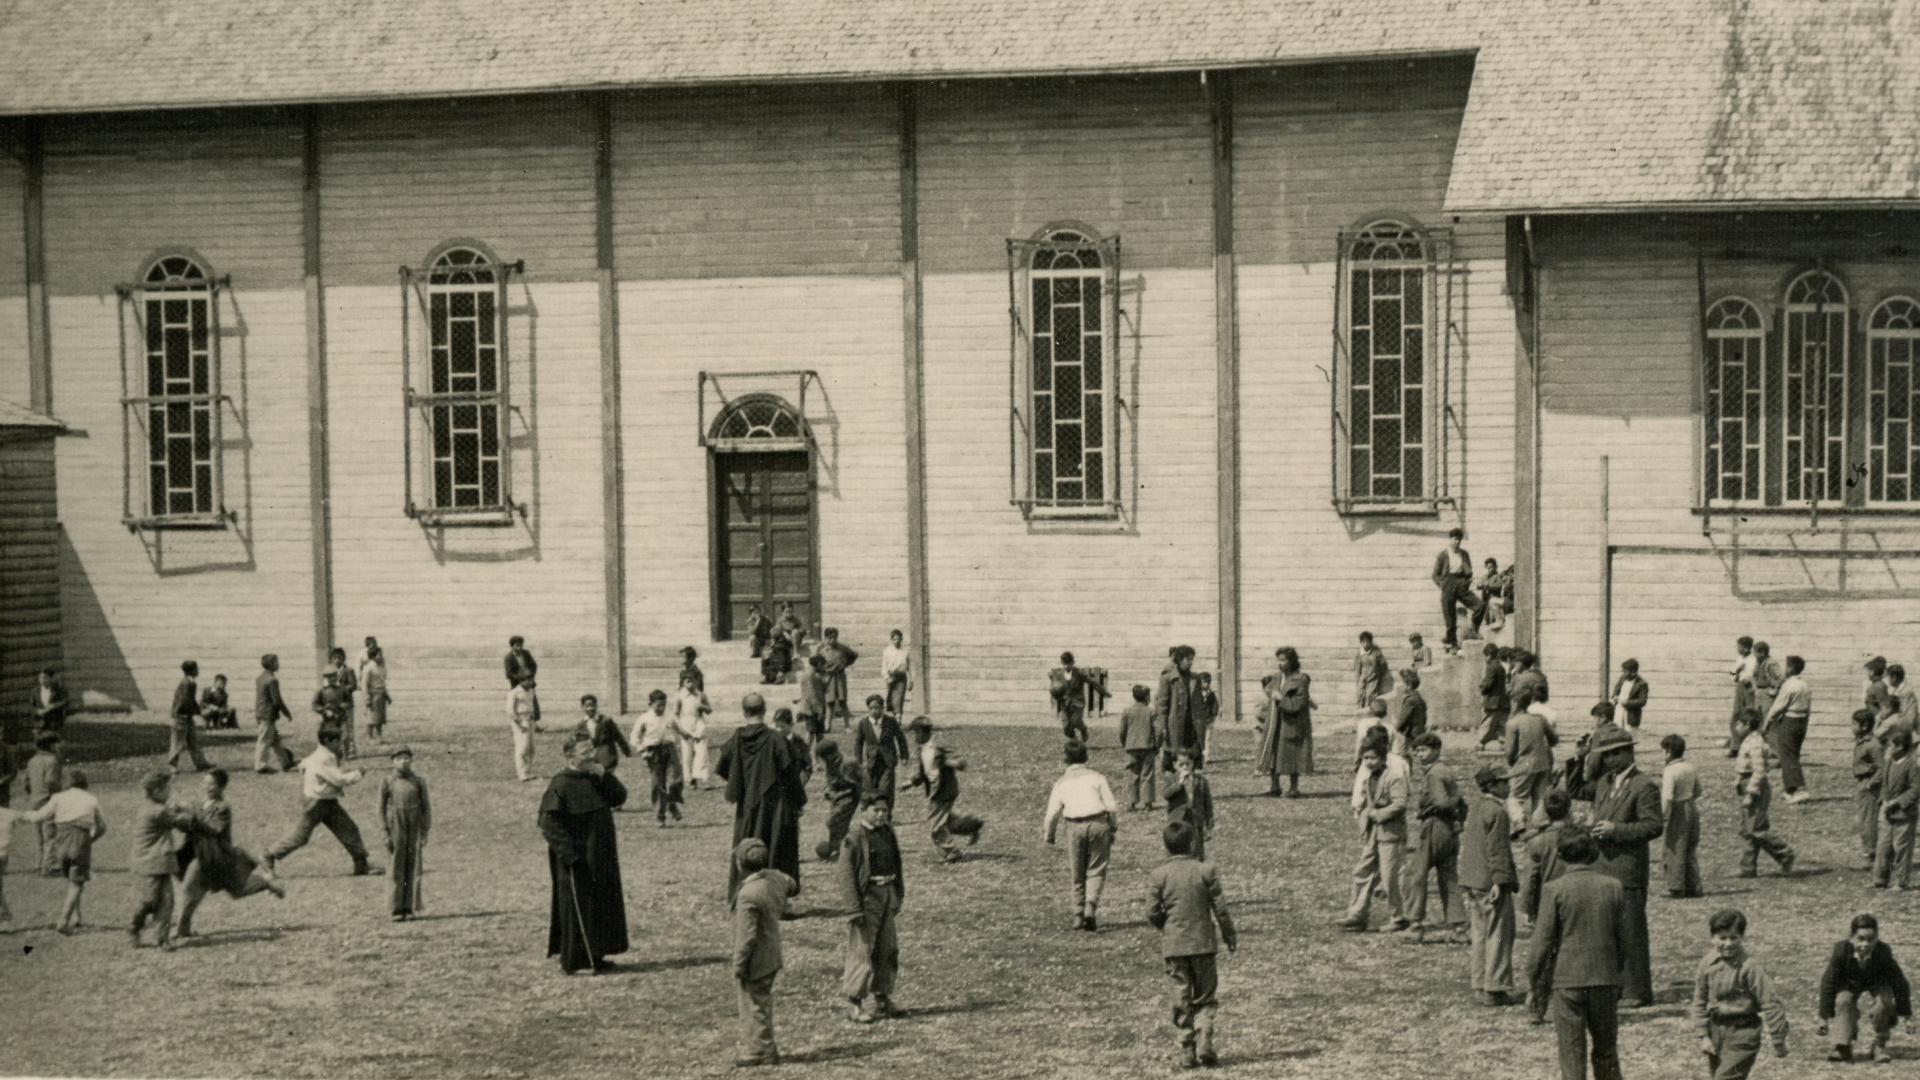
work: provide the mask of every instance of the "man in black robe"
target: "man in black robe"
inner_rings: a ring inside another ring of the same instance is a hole
[[[552,778],[540,804],[538,823],[548,845],[552,887],[548,956],[559,956],[562,970],[570,974],[585,968],[599,973],[611,966],[604,957],[628,952],[629,944],[612,810],[624,803],[627,793],[622,784],[594,760],[592,739],[577,731],[565,745],[567,767]]]
[[[770,866],[791,878],[797,894],[800,877],[799,815],[807,799],[802,772],[803,762],[797,759],[789,739],[766,724],[766,704],[759,693],[748,693],[742,700],[743,722],[721,750],[713,772],[726,783],[726,797],[736,808],[732,845],[737,846],[742,839],[757,837],[769,846]],[[739,887],[740,876],[731,859],[728,892],[730,902]]]

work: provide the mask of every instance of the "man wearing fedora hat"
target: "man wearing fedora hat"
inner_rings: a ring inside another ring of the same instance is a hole
[[[1628,1007],[1644,1007],[1654,1003],[1646,900],[1649,886],[1649,844],[1664,832],[1658,781],[1641,773],[1634,761],[1634,740],[1627,731],[1615,725],[1603,725],[1593,734],[1588,757],[1599,778],[1595,796],[1593,833],[1601,854],[1596,868],[1619,881],[1625,891],[1629,940],[1620,997]]]

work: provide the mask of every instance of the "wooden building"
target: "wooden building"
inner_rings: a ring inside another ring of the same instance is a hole
[[[1777,552],[1862,544],[1867,520],[1899,530],[1902,511],[1853,494],[1777,523],[1763,555],[1723,557],[1753,529],[1702,497],[1705,324],[1693,281],[1708,252],[1741,289],[1761,262],[1721,250],[1764,210],[1772,259],[1846,263],[1858,364],[1884,342],[1860,328],[1885,295],[1920,287],[1910,212],[1920,189],[1912,138],[1836,120],[1828,151],[1880,147],[1853,183],[1806,163],[1762,122],[1809,111],[1782,88],[1819,75],[1838,99],[1868,82],[1913,105],[1909,44],[1776,0],[1736,27],[1711,3],[1617,3],[1560,20],[1551,3],[1228,1],[1185,12],[1163,6],[709,0],[687,5],[570,4],[537,13],[268,4],[231,20],[212,4],[139,29],[111,2],[8,13],[0,34],[0,214],[25,224],[0,233],[0,393],[58,413],[77,434],[58,443],[65,659],[70,686],[92,705],[152,705],[184,654],[236,675],[267,650],[298,658],[377,634],[411,696],[491,714],[507,635],[528,637],[548,685],[631,701],[670,678],[678,646],[695,643],[739,690],[745,605],[791,601],[876,660],[890,628],[907,632],[925,703],[956,720],[1042,716],[1044,671],[1067,648],[1126,683],[1151,680],[1171,643],[1190,643],[1245,708],[1277,644],[1298,645],[1336,705],[1355,633],[1369,627],[1399,656],[1408,631],[1441,634],[1429,569],[1449,527],[1465,526],[1471,551],[1524,569],[1515,633],[1580,693],[1626,651],[1640,654],[1671,722],[1708,725],[1736,628],[1814,657],[1838,694],[1855,652],[1904,647],[1901,555],[1867,586],[1859,558]],[[1761,39],[1859,45],[1860,73],[1777,57],[1738,102],[1696,69]],[[1571,56],[1601,33],[1620,55],[1675,60],[1680,75]],[[1839,470],[1902,439],[1853,421]],[[1802,585],[1792,575],[1812,560],[1841,583]],[[1913,21],[1898,4],[1841,7]],[[1848,210],[1845,243],[1822,223]]]

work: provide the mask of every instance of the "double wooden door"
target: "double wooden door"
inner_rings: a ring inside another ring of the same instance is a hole
[[[716,502],[715,525],[717,545],[716,636],[723,639],[745,634],[749,607],[757,603],[769,619],[777,619],[781,603],[791,603],[802,622],[810,628],[817,616],[814,495],[810,454],[799,452],[714,454]]]

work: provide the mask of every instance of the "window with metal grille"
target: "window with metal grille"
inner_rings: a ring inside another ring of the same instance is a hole
[[[403,310],[418,305],[424,325],[425,372],[417,384],[411,361],[412,332],[403,332],[408,347],[404,363],[408,412],[406,509],[409,516],[436,523],[502,523],[523,509],[511,499],[506,292],[509,277],[521,265],[501,263],[477,247],[455,246],[441,251],[422,272],[403,267],[403,289],[414,292],[413,304],[403,303]],[[424,449],[417,464],[412,451],[416,430]]]
[[[1892,296],[1882,301],[1868,316],[1866,337],[1868,368],[1868,502],[1879,505],[1920,503],[1920,432],[1915,431],[1920,419],[1920,305],[1910,296]]]
[[[1011,471],[1014,503],[1031,516],[1113,516],[1120,511],[1116,432],[1118,397],[1115,297],[1119,256],[1119,240],[1076,228],[1049,228],[1033,239],[1008,241],[1013,324]]]
[[[1334,499],[1341,511],[1431,509],[1449,500],[1446,473],[1448,364],[1452,335],[1453,277],[1450,233],[1424,229],[1407,219],[1382,218],[1341,234],[1335,286],[1336,309],[1333,389]]]
[[[1848,297],[1838,278],[1820,269],[1798,275],[1786,288],[1781,347],[1784,422],[1782,432],[1784,498],[1787,503],[1840,503],[1846,492],[1849,383]]]
[[[225,281],[213,277],[199,260],[187,255],[167,255],[154,260],[136,282],[119,286],[123,316],[123,426],[126,438],[123,492],[123,520],[131,528],[224,524],[228,520],[223,493],[223,409],[228,399],[222,392],[217,295]]]
[[[1727,297],[1712,303],[1705,315],[1706,362],[1704,371],[1705,489],[1710,505],[1760,504],[1767,489],[1766,418],[1769,410],[1765,316],[1755,304],[1741,297]]]

